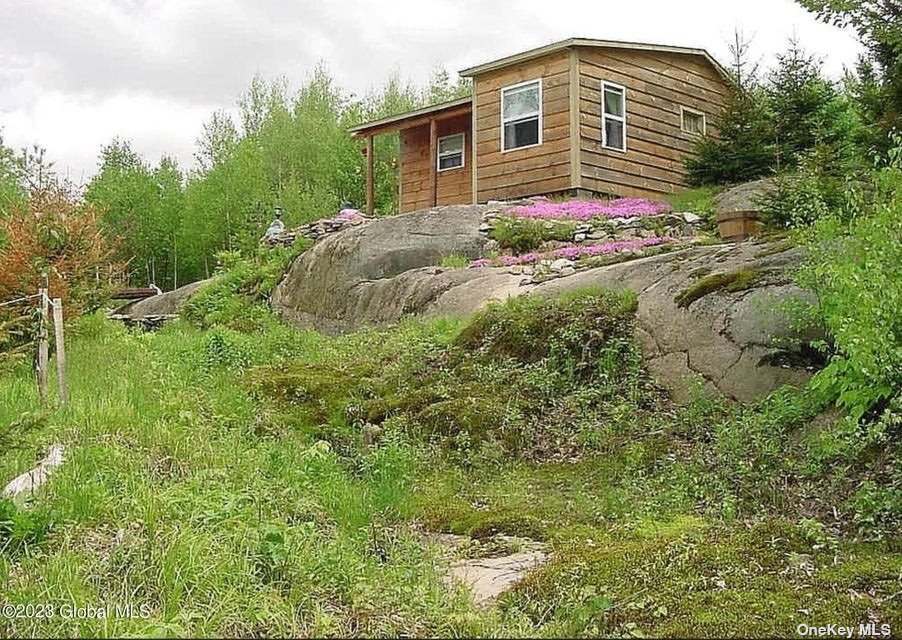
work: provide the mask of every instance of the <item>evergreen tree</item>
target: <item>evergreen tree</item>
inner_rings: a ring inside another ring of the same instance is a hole
[[[803,51],[796,39],[791,38],[786,52],[777,55],[777,65],[769,75],[766,91],[773,118],[773,130],[775,139],[776,161],[780,169],[797,167],[802,153],[818,144],[834,142],[833,127],[834,110],[829,107],[839,98],[836,90],[822,75],[820,62]]]
[[[758,80],[757,67],[749,62],[749,43],[736,31],[734,43],[730,47],[733,59],[731,75],[733,82],[722,112],[714,121],[717,135],[703,137],[695,145],[694,154],[686,160],[687,179],[692,185],[713,184],[726,184],[756,179],[772,172],[776,161],[772,120],[768,107],[768,97]]]
[[[866,124],[862,139],[870,151],[885,162],[889,160],[889,151],[893,146],[891,132],[902,132],[902,3],[898,0],[797,0],[801,5],[818,15],[823,20],[839,26],[853,28],[868,51],[858,63],[858,81],[851,83],[855,98],[855,104],[860,110],[861,120]]]

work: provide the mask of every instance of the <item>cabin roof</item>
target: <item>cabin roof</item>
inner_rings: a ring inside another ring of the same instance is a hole
[[[459,71],[459,75],[463,77],[472,77],[480,74],[523,62],[561,50],[577,47],[626,49],[632,50],[682,54],[700,56],[707,60],[725,79],[729,79],[729,75],[725,68],[704,49],[676,46],[620,41],[583,38],[570,38],[561,41],[498,59]]]
[[[423,119],[423,124],[433,117],[444,112],[458,111],[465,112],[472,109],[472,97],[468,96],[432,105],[400,114],[360,124],[347,129],[353,135],[370,134],[382,131],[390,131],[415,126],[419,124],[418,120]]]

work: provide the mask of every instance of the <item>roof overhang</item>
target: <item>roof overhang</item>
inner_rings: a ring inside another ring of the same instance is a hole
[[[571,38],[509,56],[459,71],[459,75],[463,77],[471,77],[544,56],[557,51],[577,47],[600,48],[611,48],[701,56],[707,60],[725,79],[730,80],[730,76],[726,69],[704,49],[655,44],[581,38]]]
[[[472,97],[465,97],[429,106],[401,114],[357,125],[348,129],[352,136],[357,137],[367,136],[410,128],[429,123],[431,120],[442,119],[468,114],[472,111]]]

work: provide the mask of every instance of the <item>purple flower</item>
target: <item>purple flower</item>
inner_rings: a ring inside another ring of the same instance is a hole
[[[577,259],[580,255],[581,251],[581,247],[570,246],[572,247],[565,247],[557,249],[553,252],[553,256],[557,258],[563,258],[571,260]]]
[[[595,200],[572,200],[558,203],[547,201],[539,201],[529,205],[512,207],[506,211],[516,217],[543,219],[563,219],[586,220],[598,217],[619,218],[656,215],[669,211],[670,207],[667,203],[645,199],[624,198],[609,201]]]
[[[572,246],[561,247],[543,254],[532,252],[516,256],[504,255],[494,260],[484,259],[473,260],[469,265],[470,268],[493,266],[510,266],[533,263],[546,259],[564,258],[570,260],[576,260],[582,257],[592,257],[619,253],[625,251],[638,250],[646,247],[679,242],[681,241],[672,237],[652,237],[641,239],[614,241],[592,245]],[[692,238],[687,238],[682,240],[691,242]]]

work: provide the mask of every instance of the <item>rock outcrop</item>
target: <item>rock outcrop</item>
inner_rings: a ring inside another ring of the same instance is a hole
[[[443,256],[454,254],[471,260],[485,257],[487,238],[478,231],[486,206],[471,205],[439,208],[381,219],[326,237],[297,259],[274,293],[273,308],[294,325],[335,333],[395,322],[409,314],[429,316],[470,314],[490,302],[528,293],[550,296],[588,287],[629,288],[638,294],[637,327],[651,373],[682,399],[699,383],[735,399],[750,401],[785,383],[803,382],[810,373],[803,368],[780,363],[778,356],[791,341],[815,336],[797,336],[778,308],[782,300],[809,297],[789,281],[789,271],[801,260],[799,250],[769,251],[766,245],[747,243],[687,247],[658,255],[580,271],[536,285],[506,268],[445,269],[437,266]]]
[[[761,199],[776,189],[776,181],[770,177],[740,184],[724,191],[714,197],[714,204],[715,212],[719,214],[738,212],[759,211]]]
[[[799,384],[808,379],[810,372],[805,367],[779,364],[781,355],[792,352],[794,343],[821,337],[815,330],[799,335],[781,309],[785,301],[794,298],[813,302],[813,297],[790,282],[789,271],[798,264],[801,256],[797,248],[767,255],[766,244],[742,243],[695,247],[582,272],[534,287],[533,293],[548,296],[588,287],[627,288],[638,294],[637,330],[647,361],[649,371],[681,400],[688,399],[697,384],[741,401],[751,401],[784,384]],[[729,286],[735,282],[740,282],[741,288]],[[676,302],[683,295],[683,307]]]
[[[177,289],[140,300],[128,303],[115,310],[114,314],[132,319],[137,319],[155,316],[170,316],[176,314],[182,305],[200,288],[212,280],[204,279],[181,287]]]
[[[347,331],[366,325],[398,321],[405,314],[420,313],[452,289],[471,291],[504,289],[505,283],[516,289],[519,280],[508,274],[494,273],[490,270],[444,269],[436,266],[444,257],[452,255],[473,259],[483,257],[487,240],[479,231],[482,216],[488,207],[477,205],[442,207],[384,218],[325,237],[297,259],[273,294],[273,309],[296,325],[332,333]]]

